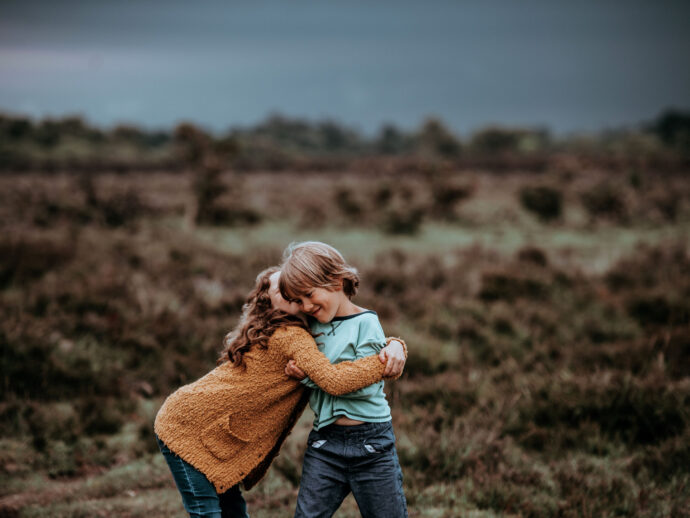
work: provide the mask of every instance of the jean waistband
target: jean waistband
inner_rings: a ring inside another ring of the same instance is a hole
[[[320,429],[317,433],[331,435],[348,436],[370,434],[373,432],[378,432],[383,431],[392,427],[392,421],[389,421],[383,422],[366,422],[361,424],[348,426],[332,424]]]

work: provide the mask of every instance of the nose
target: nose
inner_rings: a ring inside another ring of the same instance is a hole
[[[307,313],[311,312],[313,305],[311,302],[302,300],[299,304],[302,310]]]

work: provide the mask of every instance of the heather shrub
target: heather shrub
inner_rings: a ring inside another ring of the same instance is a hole
[[[481,280],[481,287],[478,294],[479,298],[488,302],[499,300],[513,301],[519,298],[538,299],[545,299],[548,295],[548,286],[544,279],[517,273],[497,271],[495,272],[488,271],[482,273]]]
[[[224,216],[222,209],[217,206],[217,201],[220,197],[227,189],[221,180],[220,175],[221,171],[219,165],[213,161],[207,161],[195,176],[192,185],[195,207],[194,222],[200,224],[217,224],[222,222]],[[189,153],[195,153],[193,150]]]
[[[394,234],[413,235],[418,233],[422,224],[424,217],[424,213],[422,209],[417,207],[406,205],[402,203],[396,203],[389,206],[384,210],[381,227],[384,232],[390,234]]]
[[[430,212],[433,217],[444,220],[454,220],[457,218],[456,209],[459,203],[470,198],[474,194],[475,187],[471,184],[451,178],[446,178],[439,176],[434,176],[430,181],[430,187],[432,202]]]
[[[321,202],[317,200],[312,200],[301,205],[297,226],[301,229],[312,229],[319,228],[327,218],[327,213]]]
[[[686,324],[690,321],[690,304],[683,300],[675,301],[663,295],[644,295],[631,296],[626,303],[628,313],[643,326],[656,326]]]
[[[251,231],[241,228],[192,229],[183,224],[193,176],[168,173],[92,177],[91,187],[78,188],[74,176],[0,178],[0,263],[4,281],[0,287],[0,496],[0,514],[66,516],[111,513],[160,516],[182,511],[171,503],[177,497],[151,432],[153,419],[166,394],[212,369],[225,332],[234,325],[257,271],[280,260],[281,239],[332,239],[336,231],[343,252],[360,270],[363,282],[355,303],[377,311],[386,334],[403,336],[410,350],[403,378],[387,385],[410,510],[437,516],[469,514],[534,516],[683,516],[687,483],[688,406],[690,257],[680,228],[685,208],[682,196],[674,225],[653,208],[651,192],[669,180],[648,174],[627,207],[637,215],[621,237],[615,229],[572,225],[570,220],[536,228],[515,217],[515,192],[536,182],[530,172],[508,177],[476,172],[464,220],[438,224],[469,198],[447,197],[444,210],[434,213],[434,187],[471,185],[443,168],[409,160],[404,166],[373,161],[344,179],[325,170],[272,173],[257,171],[239,178],[233,173],[219,178],[227,190],[211,204],[225,210],[236,197],[263,218]],[[292,511],[310,417],[306,412],[263,482],[247,495],[258,516],[288,514]],[[419,208],[425,233],[415,240],[404,234],[380,235],[387,209]],[[142,212],[117,227],[106,224],[101,207],[108,199],[136,192]],[[605,178],[574,160],[568,170],[584,172],[559,185],[565,200]],[[334,203],[341,189],[348,190],[352,207]],[[643,217],[656,226],[637,233]],[[339,229],[345,220],[357,220],[352,228]],[[353,501],[341,512],[355,515]],[[302,143],[309,146],[309,126]]]
[[[415,350],[409,351],[405,367],[406,375],[410,377],[430,376],[443,369],[443,365],[439,366],[433,366],[428,357],[428,356]]]
[[[690,437],[687,428],[684,434],[672,437],[664,441],[657,445],[650,445],[645,447],[634,460],[632,465],[631,470],[635,476],[640,476],[644,470],[653,476],[666,479],[676,476],[682,476],[687,474],[687,467],[690,460]]]
[[[400,392],[400,404],[406,407],[414,407],[425,408],[431,411],[440,406],[448,415],[460,416],[474,407],[477,402],[476,386],[461,386],[451,372],[437,377],[419,375]]]
[[[679,380],[690,376],[690,327],[685,321],[684,326],[679,326],[672,331],[657,336],[654,345],[655,351],[660,351],[663,355],[665,363],[665,370],[669,377],[674,380]]]
[[[520,190],[519,195],[521,205],[527,210],[535,214],[541,220],[546,222],[555,220],[561,217],[562,209],[562,194],[559,190],[546,186],[536,186],[534,187],[524,187]]]
[[[333,194],[333,200],[340,211],[349,223],[354,223],[358,221],[362,215],[363,211],[362,203],[357,199],[356,192],[344,186],[337,188]]]
[[[75,253],[73,245],[67,240],[58,237],[40,234],[28,234],[18,235],[6,234],[0,240],[0,287],[5,287],[14,282],[22,284],[39,278],[49,271],[72,260]]]
[[[81,202],[57,200],[47,195],[42,193],[33,204],[32,210],[33,214],[31,218],[33,224],[40,228],[55,228],[66,222],[76,225],[85,225],[99,218],[99,214]],[[141,207],[137,207],[137,215]]]
[[[682,193],[680,193],[671,186],[665,186],[665,188],[660,189],[650,194],[649,197],[652,207],[659,213],[662,219],[671,222],[675,222],[678,218],[682,200]]]
[[[629,444],[655,444],[680,433],[687,427],[689,417],[684,409],[690,393],[676,392],[658,386],[653,382],[638,382],[627,380],[621,376],[609,375],[599,380],[582,380],[550,386],[544,384],[531,399],[520,404],[521,426],[510,431],[526,433],[531,425],[543,428],[569,427],[574,435],[570,440],[581,441],[592,425],[610,438],[623,441]]]
[[[592,219],[602,218],[614,221],[625,221],[627,218],[627,205],[623,196],[619,189],[610,183],[606,182],[602,182],[588,189],[581,194],[581,200],[584,207]]]
[[[375,193],[375,202],[379,209],[379,226],[384,233],[396,235],[413,235],[418,233],[426,215],[426,209],[419,197],[419,190],[417,185],[410,181],[401,181],[391,188],[385,185]],[[386,194],[390,188],[390,194]],[[383,202],[383,198],[388,200]]]
[[[120,227],[140,218],[145,213],[146,208],[135,191],[128,190],[123,193],[114,194],[109,197],[99,201],[98,205],[105,225],[112,227]]]
[[[541,249],[537,247],[531,246],[526,246],[517,251],[517,260],[527,263],[531,263],[538,266],[542,267],[546,267],[548,265],[548,261],[546,253]]]

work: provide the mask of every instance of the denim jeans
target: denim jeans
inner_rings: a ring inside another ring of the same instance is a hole
[[[234,486],[222,494],[218,494],[214,487],[205,475],[171,451],[156,435],[156,439],[170,469],[177,487],[182,497],[184,507],[191,517],[232,518],[249,518],[245,501],[241,494],[239,485]]]
[[[352,492],[363,518],[398,518],[407,517],[407,507],[402,485],[402,474],[395,447],[395,438],[390,420],[384,423],[368,423],[352,426],[330,425],[318,431],[311,430],[308,440],[308,446],[304,457],[302,475],[295,514],[295,518],[328,518],[333,515],[347,495]]]

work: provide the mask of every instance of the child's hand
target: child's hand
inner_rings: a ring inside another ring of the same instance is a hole
[[[398,377],[402,373],[406,360],[402,344],[396,340],[391,340],[388,345],[381,350],[379,354],[379,358],[382,363],[387,363],[383,374],[384,377]]]
[[[296,364],[295,360],[289,360],[285,368],[285,374],[290,377],[300,380],[305,379],[306,375]]]

